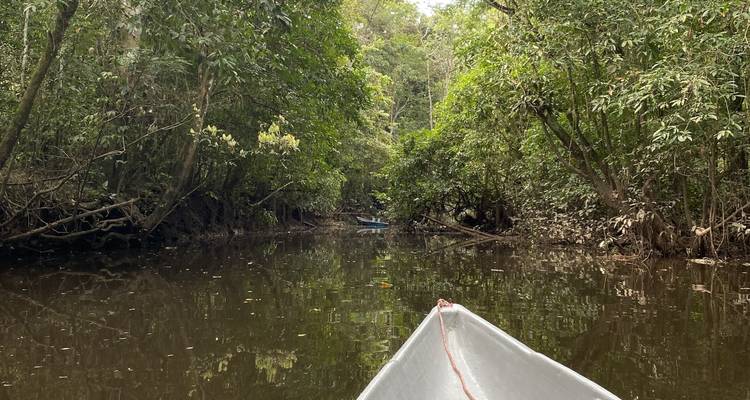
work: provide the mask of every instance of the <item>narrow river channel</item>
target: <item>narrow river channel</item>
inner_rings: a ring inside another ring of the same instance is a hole
[[[518,249],[488,245],[477,248],[449,247],[457,238],[347,233],[332,235],[300,235],[280,238],[238,239],[228,245],[86,255],[42,261],[6,261],[0,273],[0,399],[333,399],[353,399],[396,350],[441,296],[459,302],[529,345],[597,382],[624,399],[690,399],[735,400],[750,399],[750,267],[716,267],[671,260],[647,264],[615,262],[577,250]]]

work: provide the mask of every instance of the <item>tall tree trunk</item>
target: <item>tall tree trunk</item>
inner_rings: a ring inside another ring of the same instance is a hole
[[[732,179],[736,179],[740,184],[743,183],[748,171],[748,149],[742,145],[747,143],[744,137],[737,142],[730,142],[727,148],[727,154],[728,174]],[[744,114],[747,126],[745,128],[746,132],[750,127],[750,115],[747,110],[748,109],[746,96],[749,92],[746,86],[746,78],[742,76],[743,71],[742,68],[737,68],[737,75],[735,78],[735,82],[737,89],[734,100],[730,104],[730,111],[740,116]]]
[[[426,87],[428,96],[429,106],[429,124],[430,130],[434,129],[434,104],[432,92],[432,61],[433,53],[428,53],[426,56]],[[430,30],[428,26],[422,34],[420,38],[420,43],[423,48],[427,47],[426,39],[430,34]]]
[[[23,42],[23,49],[21,62],[20,85],[22,89],[25,85],[25,75],[28,62],[29,45],[28,38],[28,31],[31,11],[32,7],[30,6],[26,6],[24,12]]]
[[[144,230],[151,231],[156,228],[165,218],[180,199],[192,177],[196,162],[200,135],[203,129],[206,114],[208,109],[210,94],[213,82],[212,74],[208,67],[207,63],[203,62],[199,67],[199,80],[200,84],[197,101],[194,105],[195,115],[191,129],[189,139],[178,154],[178,160],[182,160],[177,166],[172,184],[165,193],[160,203],[144,224]]]
[[[121,109],[127,110],[134,101],[134,92],[140,74],[134,74],[136,56],[141,45],[142,27],[142,6],[133,4],[135,0],[120,0],[121,13],[120,27],[118,31],[119,37],[119,48],[123,57],[119,57],[121,64],[117,66],[120,75],[126,82],[127,95],[117,96],[117,101],[122,103]],[[109,159],[110,166],[107,170],[107,180],[112,188],[117,188],[115,192],[119,193],[129,170],[142,161],[136,155],[126,152]],[[113,122],[120,126],[127,125],[132,117],[131,112],[127,112]]]
[[[130,76],[131,70],[131,65],[134,61],[133,57],[140,47],[142,28],[140,18],[143,11],[141,5],[133,5],[133,0],[121,0],[123,20],[122,28],[120,30],[120,46],[124,56],[123,63],[120,67],[121,75],[127,79],[128,87],[131,90],[133,83]],[[135,27],[130,23],[135,22]]]
[[[748,62],[745,69],[746,71],[744,75],[744,90],[745,88],[744,98],[745,126],[746,132],[750,131],[750,101],[747,100],[748,96],[750,96],[750,62]],[[746,160],[750,159],[750,138],[746,138],[744,143],[745,147],[745,158]],[[745,170],[744,183],[750,185],[750,165],[745,164],[748,168]]]
[[[678,171],[676,176],[678,188],[678,190],[682,197],[681,201],[685,220],[688,229],[692,229],[695,225],[691,209],[689,202],[690,196],[688,189],[687,178],[683,173]]]
[[[717,170],[718,166],[717,153],[718,145],[716,141],[712,139],[709,150],[709,156],[707,161],[708,165],[708,183],[707,194],[709,197],[708,208],[708,226],[714,226],[718,219],[718,202],[717,179]],[[713,229],[712,229],[707,236],[708,244],[708,249],[710,249],[713,256],[718,256],[714,242]]]
[[[245,159],[228,168],[227,172],[222,184],[222,191],[226,197],[231,199],[234,192],[241,183],[247,172],[249,165],[251,165],[252,160]]]
[[[11,125],[7,129],[5,134],[0,142],[0,170],[4,167],[11,156],[14,148],[18,142],[21,132],[27,124],[36,96],[52,63],[58,54],[67,28],[78,7],[79,0],[69,0],[59,4],[54,30],[48,33],[48,41],[45,50],[42,55],[13,117]]]
[[[427,64],[427,87],[429,106],[429,125],[431,130],[435,129],[434,128],[434,104],[432,90],[431,79],[432,81],[431,74],[431,60],[428,55]]]

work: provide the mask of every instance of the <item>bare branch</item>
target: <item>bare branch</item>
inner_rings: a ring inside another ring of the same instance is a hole
[[[717,225],[706,228],[696,227],[694,228],[694,232],[697,237],[702,237],[708,234],[717,229],[722,227],[735,217],[741,212],[745,210],[746,208],[750,207],[750,203],[748,203],[734,211],[729,217],[725,218],[722,222]]]
[[[261,200],[253,204],[251,204],[251,207],[256,207],[260,205],[276,194],[284,189],[294,183],[295,182],[288,182],[288,183],[277,189],[267,196]]]
[[[101,208],[74,216],[62,219],[48,224],[42,227],[32,230],[28,232],[12,236],[2,240],[7,242],[20,240],[47,232],[57,227],[73,221],[77,218],[83,218],[108,211],[114,209],[135,203],[140,199],[136,198],[130,200]]]

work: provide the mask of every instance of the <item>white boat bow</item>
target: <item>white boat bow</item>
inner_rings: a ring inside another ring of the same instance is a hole
[[[462,306],[455,304],[441,309],[449,348],[470,392],[479,400],[619,400],[616,396],[572,370],[533,350]],[[357,400],[461,400],[468,399],[443,347],[438,310],[436,306],[406,342],[359,396]]]

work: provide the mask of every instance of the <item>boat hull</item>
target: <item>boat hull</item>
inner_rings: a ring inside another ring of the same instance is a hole
[[[532,350],[506,333],[458,304],[442,310],[450,350],[471,391],[480,400],[620,400],[595,383],[545,356]],[[443,348],[439,318],[435,307],[391,360],[387,363],[359,396],[357,400],[454,400],[467,398]]]
[[[389,226],[389,224],[388,223],[379,221],[371,220],[359,217],[356,217],[358,224],[369,227],[374,228],[385,228]]]

